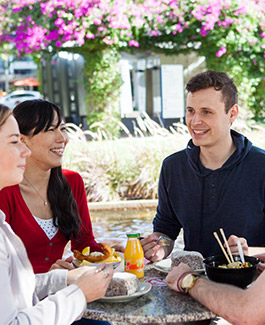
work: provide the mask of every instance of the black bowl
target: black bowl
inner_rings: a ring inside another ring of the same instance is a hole
[[[256,268],[260,261],[258,258],[248,256],[244,256],[246,262],[249,262],[253,265],[250,267],[238,269],[230,269],[218,268],[218,266],[223,264],[227,264],[227,260],[226,260],[225,256],[222,255],[218,256],[212,256],[207,258],[203,261],[205,266],[206,273],[209,279],[216,282],[226,283],[234,285],[239,287],[244,288],[252,282],[256,272]],[[240,257],[237,255],[233,255],[235,261],[240,261]]]

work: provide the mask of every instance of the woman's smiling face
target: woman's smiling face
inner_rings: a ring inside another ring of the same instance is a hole
[[[48,169],[60,166],[62,163],[62,159],[65,147],[69,140],[64,121],[61,122],[58,127],[58,117],[55,113],[54,121],[48,129],[49,130],[44,130],[32,136],[30,135],[28,136],[22,135],[23,140],[32,153],[29,162],[37,165],[44,168],[44,169]]]
[[[21,182],[23,178],[24,173],[26,164],[26,160],[30,155],[30,151],[20,140],[20,135],[18,125],[14,117],[10,115],[4,124],[0,127],[0,153],[1,157],[0,162],[0,168],[1,172],[0,177],[0,188],[17,184]]]

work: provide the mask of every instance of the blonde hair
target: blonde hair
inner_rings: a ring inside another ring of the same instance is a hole
[[[0,129],[4,123],[5,123],[8,118],[12,113],[11,109],[8,107],[2,104],[0,104]]]

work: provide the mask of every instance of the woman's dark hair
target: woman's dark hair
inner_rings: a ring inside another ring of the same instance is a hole
[[[237,89],[232,78],[230,78],[227,74],[223,72],[219,72],[211,70],[207,70],[207,71],[200,73],[196,75],[192,78],[190,80],[187,84],[186,89],[189,92],[193,93],[200,90],[209,88],[213,87],[216,91],[221,91],[225,105],[225,112],[227,113],[233,105],[237,104],[238,100],[238,94]]]
[[[47,191],[47,196],[52,212],[54,225],[59,228],[59,229],[68,240],[72,237],[76,238],[79,231],[81,222],[76,201],[75,200],[71,188],[63,174],[61,166],[50,169],[51,173]],[[53,123],[54,119],[57,114],[58,120],[56,127],[57,129],[63,120],[63,115],[61,109],[56,105],[45,100],[27,100],[19,104],[14,108],[13,113],[18,123],[21,134],[28,136],[33,136],[42,131],[47,131]]]

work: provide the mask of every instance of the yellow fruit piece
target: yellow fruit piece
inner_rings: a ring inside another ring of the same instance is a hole
[[[114,255],[114,256],[116,260],[116,262],[118,262],[122,261],[122,259],[121,255],[120,255],[116,252]]]
[[[119,262],[123,259],[122,258],[118,253],[114,251],[112,255],[113,256],[111,256],[103,262],[107,263],[114,263]]]
[[[85,247],[82,251],[82,255],[88,256],[90,253],[90,247]]]
[[[84,260],[79,264],[83,266],[85,265],[88,265],[93,264],[91,262]]]

